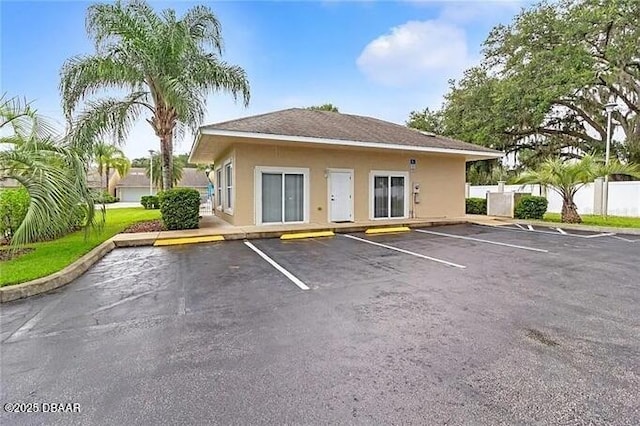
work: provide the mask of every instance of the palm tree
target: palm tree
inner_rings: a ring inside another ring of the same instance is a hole
[[[87,184],[83,156],[75,150],[53,136],[52,127],[32,108],[30,104],[15,97],[8,99],[4,94],[0,99],[0,183],[7,179],[13,179],[26,189],[30,199],[26,216],[12,237],[12,244],[19,245],[38,240],[58,237],[76,225],[75,221],[78,216],[74,214],[80,208],[84,210],[87,225],[95,224],[94,202]]]
[[[153,155],[153,169],[152,174],[154,187],[159,188],[164,188],[163,182],[164,180],[163,166],[160,160],[160,156],[156,154],[157,155]],[[173,169],[171,174],[173,181],[171,182],[171,186],[175,186],[179,183],[183,176],[184,162],[180,157],[176,156],[172,162]],[[150,177],[151,173],[149,161],[145,166],[145,173],[147,177]]]
[[[550,187],[562,197],[563,203],[561,213],[561,222],[572,223],[581,223],[582,219],[578,213],[574,198],[579,189],[596,178],[616,174],[620,174],[640,177],[640,168],[636,165],[627,165],[614,160],[607,165],[601,160],[589,154],[577,161],[564,161],[559,158],[549,159],[540,164],[537,170],[528,171],[512,180],[517,184],[538,184]]]
[[[71,124],[71,139],[78,145],[92,144],[95,138],[111,135],[122,141],[134,123],[143,114],[159,139],[163,166],[163,189],[171,188],[173,180],[171,175],[174,137],[181,137],[187,127],[194,132],[204,118],[207,94],[211,92],[228,92],[236,99],[241,95],[246,106],[250,100],[249,85],[244,69],[220,61],[223,46],[220,23],[209,7],[195,5],[178,20],[174,10],[167,9],[158,14],[143,0],[133,0],[127,2],[117,1],[112,4],[98,4],[89,6],[86,23],[87,29],[96,46],[96,54],[72,57],[62,67],[60,88],[62,93],[64,110]],[[123,98],[106,97],[98,100],[87,100],[88,96],[105,89],[125,91]],[[82,101],[86,101],[83,110],[74,116]]]
[[[128,172],[131,166],[130,162],[126,157],[122,150],[111,144],[103,142],[99,142],[93,146],[93,160],[96,164],[98,173],[101,177],[104,173],[105,183],[104,189],[108,192],[109,186],[109,177],[111,169],[115,169],[121,177],[124,177]]]

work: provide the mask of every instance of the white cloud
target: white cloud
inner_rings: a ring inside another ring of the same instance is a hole
[[[368,44],[357,59],[356,63],[361,71],[371,80],[388,86],[409,86],[419,82],[424,82],[434,78],[440,80],[456,76],[471,63],[464,29],[440,20],[428,20],[426,21],[410,21],[402,25],[392,28],[389,33],[380,36]]]
[[[441,4],[437,18],[419,21],[410,21],[390,29],[388,33],[381,35],[367,44],[356,61],[359,70],[372,81],[383,85],[395,87],[424,87],[425,82],[443,83],[452,78],[459,78],[465,70],[479,61],[480,40],[474,40],[470,46],[466,29],[483,30],[501,22],[507,22],[523,7],[530,3],[530,0],[460,1],[439,2],[418,0],[407,0],[419,6],[424,5],[431,7],[436,3]],[[471,30],[470,34],[477,38],[477,34]]]

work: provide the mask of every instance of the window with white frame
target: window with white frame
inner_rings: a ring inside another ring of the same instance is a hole
[[[232,203],[233,197],[233,175],[232,162],[227,162],[224,167],[225,171],[224,176],[225,184],[225,188],[224,207],[225,211],[231,211],[233,207]]]
[[[256,186],[257,192],[256,204],[257,220],[258,224],[308,222],[308,169],[260,167],[256,169]]]
[[[408,174],[404,172],[392,172],[376,171],[371,173],[370,186],[371,190],[372,216],[374,219],[387,218],[400,218],[407,217],[407,190]]]
[[[218,208],[222,208],[223,202],[223,187],[222,172],[222,168],[218,168],[216,171],[216,205]]]

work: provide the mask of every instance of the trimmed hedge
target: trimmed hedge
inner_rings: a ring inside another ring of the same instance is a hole
[[[487,204],[486,199],[482,198],[466,198],[466,214],[470,214],[487,215]]]
[[[142,206],[146,209],[158,209],[160,208],[160,204],[159,197],[157,196],[147,195],[149,196],[142,196],[141,198],[141,202]]]
[[[177,188],[161,192],[158,196],[159,200],[162,219],[165,225],[168,230],[191,229],[198,228],[199,223],[200,194],[196,189],[182,188]]]
[[[537,219],[542,220],[545,213],[546,213],[548,205],[548,200],[544,197],[527,195],[520,198],[515,207],[514,212],[515,219]]]

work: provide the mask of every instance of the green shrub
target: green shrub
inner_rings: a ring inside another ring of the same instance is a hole
[[[520,198],[515,207],[514,212],[515,218],[522,219],[537,219],[542,220],[545,213],[546,213],[548,205],[548,200],[544,197],[527,195]]]
[[[0,236],[10,239],[23,221],[26,215],[30,201],[30,196],[26,189],[22,188],[18,189],[4,189],[0,190]]]
[[[487,215],[487,204],[486,199],[482,198],[466,198],[466,214],[470,214]]]
[[[166,228],[170,230],[187,229],[193,229],[198,228],[199,221],[200,194],[196,189],[182,188],[176,188],[159,193],[158,197],[160,202],[161,215]]]
[[[100,193],[96,195],[95,200],[96,203],[105,204],[115,203],[115,202],[119,201],[119,199],[105,191]]]
[[[87,215],[85,206],[76,206],[73,210],[71,214],[70,228],[67,232],[72,232],[81,228],[85,225],[86,219],[85,221]]]
[[[160,207],[159,197],[150,195],[148,196],[142,196],[141,199],[141,203],[145,209],[159,209]]]

